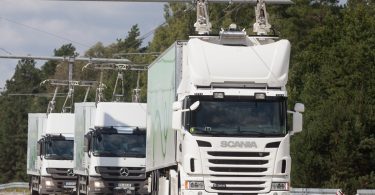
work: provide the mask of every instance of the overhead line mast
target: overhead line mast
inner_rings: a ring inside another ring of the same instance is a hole
[[[22,59],[45,60],[54,60],[64,62],[68,62],[69,66],[68,71],[68,80],[48,79],[42,82],[41,84],[47,84],[47,83],[56,87],[51,101],[49,102],[47,110],[47,114],[53,112],[55,109],[56,102],[55,100],[57,96],[59,88],[62,86],[68,86],[68,92],[62,108],[62,113],[71,112],[73,111],[74,99],[74,87],[77,86],[87,87],[84,101],[88,100],[87,99],[90,88],[97,85],[97,81],[81,81],[73,80],[73,69],[74,63],[78,61],[85,62],[89,64],[96,64],[108,67],[109,66],[119,67],[119,69],[130,69],[131,61],[127,59],[121,59],[99,58],[76,57],[68,56],[61,56],[63,57],[54,56],[50,57],[46,56],[14,55],[0,55],[0,58],[13,59]]]
[[[83,69],[92,68],[100,71],[100,78],[96,93],[96,102],[100,102],[104,100],[104,96],[103,92],[105,87],[106,87],[103,82],[103,76],[104,70],[112,70],[117,71],[116,83],[115,84],[112,95],[112,101],[120,101],[125,97],[124,84],[124,72],[127,71],[138,71],[137,85],[135,89],[133,91],[133,96],[132,98],[133,102],[140,102],[140,92],[139,83],[140,75],[140,71],[146,71],[148,67],[147,65],[127,64],[101,64],[89,63],[83,67]],[[120,93],[116,92],[119,91],[116,89],[120,89]],[[121,85],[121,87],[117,86]]]

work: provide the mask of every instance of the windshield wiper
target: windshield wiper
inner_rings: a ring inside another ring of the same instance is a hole
[[[115,153],[106,151],[97,151],[95,152],[94,153],[95,156],[110,157],[117,157],[122,156]]]
[[[62,160],[73,160],[73,156],[72,156],[68,154],[65,154],[61,156],[62,158]]]
[[[127,153],[123,156],[128,157],[143,158],[145,158],[145,154],[137,154]]]
[[[73,158],[71,157],[58,156],[58,157],[54,159],[58,160],[73,160]]]
[[[238,126],[237,131],[238,129],[237,133],[243,135],[243,134],[258,135],[262,137],[266,136],[267,134],[263,132],[251,130],[241,130],[240,126],[239,128]]]
[[[69,155],[65,155],[51,154],[46,154],[45,158],[47,159],[54,160],[73,160],[73,157]]]
[[[213,134],[218,135],[232,135],[232,134],[225,131],[212,131],[209,133]]]
[[[206,134],[210,134],[211,132],[211,127],[207,127],[208,126],[204,127],[191,127],[190,129],[190,133],[197,133]]]
[[[207,126],[205,127],[193,127],[194,129],[195,130],[191,133],[202,134],[211,135],[211,136],[215,135],[224,136],[228,135],[232,135],[232,134],[225,131],[218,131],[212,130],[212,128]]]

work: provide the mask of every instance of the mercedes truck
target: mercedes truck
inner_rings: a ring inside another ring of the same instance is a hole
[[[75,164],[74,173],[78,175],[77,187],[77,191],[81,194],[147,194],[147,182],[145,172],[146,128],[146,104],[142,103],[106,102],[101,102],[97,103],[91,102],[85,103],[75,103],[75,109],[76,119],[74,152],[75,154]]]
[[[75,191],[76,183],[76,177],[73,172],[73,157],[74,123],[75,119],[74,114],[68,113],[52,113],[48,114],[42,113],[30,113],[28,116],[28,137],[27,160],[27,173],[30,179],[30,188],[31,194],[55,194],[72,193]]]
[[[291,165],[290,146],[290,136],[302,130],[302,113],[305,107],[300,103],[296,103],[293,111],[288,111],[286,86],[287,82],[291,44],[288,40],[281,40],[271,36],[247,36],[245,32],[231,29],[220,32],[220,36],[191,36],[188,41],[177,41],[151,64],[148,70],[147,109],[147,136],[146,171],[149,183],[149,192],[153,194],[166,195],[172,194],[191,195],[195,194],[202,195],[252,194],[283,195],[289,194]]]

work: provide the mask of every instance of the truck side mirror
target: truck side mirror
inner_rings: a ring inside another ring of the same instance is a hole
[[[196,110],[199,106],[200,105],[200,101],[197,101],[195,102],[191,105],[189,109],[192,111]]]
[[[303,115],[301,113],[305,111],[305,107],[304,104],[300,103],[296,103],[294,107],[294,111],[288,111],[288,113],[293,114],[293,118],[292,123],[293,123],[292,128],[292,132],[291,130],[290,135],[301,132],[303,128]]]
[[[84,152],[89,152],[90,146],[90,136],[89,135],[85,135],[84,138],[84,144],[83,148]]]
[[[303,118],[302,114],[298,112],[294,112],[293,115],[293,129],[292,134],[298,133],[302,131],[303,125]]]

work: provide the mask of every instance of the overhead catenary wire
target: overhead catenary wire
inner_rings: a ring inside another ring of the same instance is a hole
[[[166,21],[156,26],[152,29],[141,36],[135,40],[133,44],[129,46],[130,48],[136,45],[138,43],[135,41],[142,41],[150,36],[159,28],[169,23],[167,22],[169,21]],[[174,14],[175,17],[176,15],[190,11],[194,9],[194,7],[190,7],[184,10],[180,10],[175,13]],[[156,53],[154,52],[150,52],[146,54],[152,53]],[[160,54],[161,53],[157,52],[158,53]]]
[[[143,52],[145,53],[141,52],[121,52],[117,54],[128,55],[158,55],[162,53],[160,52]]]
[[[29,25],[25,24],[0,16],[0,19],[2,19],[15,24],[41,32],[57,38],[65,40],[78,44],[82,46],[89,47],[88,45],[60,36],[37,28]],[[139,37],[137,40],[143,40],[150,36],[159,28],[164,25],[168,24],[168,21],[165,21],[146,33]],[[67,57],[52,57],[34,56],[33,59],[42,60],[59,60],[63,59],[63,61],[67,61],[71,58]],[[32,59],[28,56],[11,56],[12,53],[11,53],[6,50],[2,48],[0,48],[3,51],[8,54],[10,55],[8,56],[0,56],[0,57],[5,58],[19,58]],[[190,11],[194,9],[194,7],[188,7],[187,9],[183,10],[179,10],[173,14],[173,16],[177,16],[182,13],[184,13]],[[161,54],[159,53],[161,52],[150,52],[148,53],[129,53],[124,55],[144,55],[146,54],[157,55]],[[83,60],[81,61],[90,61],[96,58],[78,58],[78,57],[74,59],[77,61]],[[31,94],[24,94],[27,95],[33,95]],[[101,58],[97,58],[95,59],[99,59]],[[20,95],[22,94],[17,94]]]
[[[56,38],[68,41],[88,48],[91,47],[86,44],[76,41],[70,39],[62,36],[45,31],[36,27],[31,26],[11,19],[0,16],[0,19],[2,19],[8,22],[34,30],[42,33],[47,34]],[[58,60],[69,61],[70,57],[54,57],[36,56],[30,57],[32,56],[18,56],[12,55],[12,53],[2,48],[0,48],[3,52],[4,52],[9,55],[8,56],[2,55],[4,56],[0,56],[0,58],[15,59],[20,58],[25,59],[48,60]],[[47,93],[42,94],[30,93],[14,93],[12,94],[6,94],[9,96],[33,96],[44,97],[44,96],[48,97],[54,95],[52,94],[45,94]],[[163,26],[168,23],[167,22],[163,22],[151,30],[139,37],[137,40],[143,40],[147,38],[153,34],[159,27]],[[80,58],[78,57],[74,59],[77,61],[97,61],[101,59],[102,58]],[[151,52],[147,53],[128,53],[124,55],[148,55],[146,54],[154,55],[158,55],[161,53],[159,52]],[[102,62],[117,63],[121,62],[123,63],[127,63],[130,61],[124,62],[123,59],[118,59],[122,61],[115,61],[117,62],[111,61],[112,62],[106,61],[99,61]],[[184,12],[192,10],[190,9],[192,8],[185,10],[181,10],[175,13],[175,15],[181,13],[179,12]],[[64,97],[60,95],[59,95],[56,97]]]
[[[88,44],[82,43],[72,39],[61,36],[41,29],[30,25],[26,24],[7,18],[0,16],[0,19],[2,19],[8,22],[34,30],[51,36],[62,40],[68,41],[75,44],[82,46],[86,48],[92,48]],[[142,41],[150,36],[160,27],[168,23],[167,22],[166,20],[165,22],[161,23],[135,40],[133,44],[128,47],[131,47],[137,44],[136,41]],[[153,55],[157,55],[161,53],[152,52],[148,53],[130,53],[126,55],[146,55],[148,54]],[[175,15],[180,13],[179,12],[186,12],[191,10],[193,8],[189,8],[186,10],[180,10],[180,11],[175,13]],[[0,50],[1,50],[10,55],[12,55],[12,53],[8,51],[3,48],[0,48]],[[120,54],[123,55],[125,54]]]
[[[22,26],[26,28],[32,29],[32,30],[40,32],[59,39],[71,42],[84,47],[86,48],[90,48],[91,47],[87,44],[83,43],[67,38],[60,35],[55,34],[44,30],[39,29],[39,28],[28,25],[11,19],[0,16],[0,19],[2,19],[8,22]]]
[[[12,55],[12,53],[7,50],[3,48],[0,48],[0,50],[1,50],[6,53],[10,55]]]

